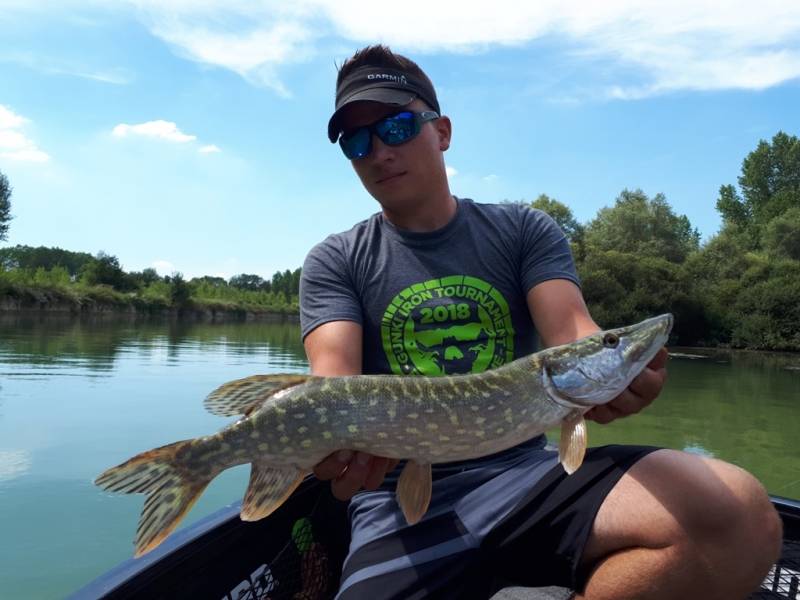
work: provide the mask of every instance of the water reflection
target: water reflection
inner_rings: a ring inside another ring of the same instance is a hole
[[[127,353],[164,360],[169,364],[180,364],[188,355],[220,351],[229,356],[252,356],[262,354],[269,363],[295,370],[306,365],[297,323],[292,321],[260,322],[208,323],[157,319],[107,318],[64,318],[32,314],[28,315],[0,315],[0,362],[8,367],[25,366],[24,373],[14,370],[5,371],[2,376],[34,378],[56,374],[49,370],[66,371],[77,369],[102,375],[111,373],[120,355]]]
[[[796,353],[764,352],[715,348],[671,347],[669,356],[677,359],[705,361],[718,364],[727,364],[737,367],[751,367],[769,369],[779,369],[793,371],[800,371],[800,356]]]
[[[0,450],[0,483],[19,477],[29,471],[31,464],[31,457],[29,452],[25,450]]]

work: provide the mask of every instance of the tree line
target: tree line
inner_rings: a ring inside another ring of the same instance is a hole
[[[89,285],[107,285],[122,292],[138,291],[159,280],[170,281],[178,275],[162,277],[151,267],[138,272],[125,272],[121,266],[118,258],[102,251],[94,256],[85,252],[76,252],[53,247],[19,245],[0,249],[0,268],[5,271],[20,270],[34,271],[38,269],[51,270],[58,267],[63,268],[69,276],[71,281],[79,280]],[[227,280],[221,277],[205,276],[191,279],[188,283],[194,287],[201,284],[213,287],[230,287],[242,290],[269,292],[282,292],[287,296],[298,295],[299,285],[300,269],[293,271],[288,270],[275,273],[270,281],[253,274],[238,274]]]
[[[161,277],[153,267],[128,273],[123,269],[117,257],[101,251],[95,255],[52,247],[18,245],[0,249],[0,295],[30,295],[38,298],[37,291],[52,292],[67,299],[79,300],[83,297],[115,303],[131,303],[158,308],[204,308],[272,310],[279,312],[292,312],[297,311],[300,270],[276,272],[269,281],[252,274],[241,274],[228,278],[205,276],[186,280],[180,272]]]
[[[681,344],[800,351],[800,139],[779,131],[770,142],[762,141],[743,161],[737,188],[729,184],[721,186],[716,207],[722,218],[721,229],[704,244],[686,216],[676,214],[662,193],[649,198],[642,190],[624,190],[612,206],[601,209],[589,223],[579,223],[566,205],[543,194],[529,205],[549,213],[561,226],[571,243],[583,289],[591,313],[601,326],[615,326],[630,323],[665,311],[676,315],[675,342]]]
[[[676,315],[673,343],[688,345],[726,346],[776,350],[800,351],[800,139],[779,131],[770,141],[763,141],[744,159],[737,185],[722,185],[715,205],[723,220],[720,230],[704,243],[686,215],[676,214],[663,193],[651,197],[641,190],[623,190],[612,206],[601,208],[592,220],[580,224],[567,205],[546,195],[522,203],[549,213],[569,237],[587,303],[596,321],[605,327],[628,324],[665,311]],[[163,306],[212,305],[223,307],[246,307],[293,312],[297,310],[300,269],[277,272],[268,281],[255,274],[240,274],[228,279],[206,276],[186,281],[179,272],[162,278],[152,269],[128,273],[123,270],[116,257],[102,252],[96,255],[44,247],[17,246],[0,249],[0,295],[17,292],[25,286],[79,290],[118,298],[133,297]],[[0,240],[6,238],[10,217],[10,184],[0,173]]]

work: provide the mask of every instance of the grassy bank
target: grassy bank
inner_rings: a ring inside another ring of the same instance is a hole
[[[288,297],[284,293],[244,290],[202,282],[187,282],[178,277],[168,281],[160,279],[133,291],[123,292],[103,284],[90,285],[79,280],[74,282],[67,271],[58,267],[50,270],[40,269],[33,270],[19,269],[0,271],[0,311],[26,311],[33,310],[64,313],[99,313],[118,312],[152,314],[196,314],[200,316],[242,318],[276,315],[295,315],[299,312],[297,296]]]

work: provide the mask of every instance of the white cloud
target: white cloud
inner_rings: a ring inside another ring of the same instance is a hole
[[[110,71],[67,70],[60,70],[52,69],[53,73],[73,76],[115,85],[128,85],[133,81],[133,77],[128,73],[120,70]]]
[[[291,5],[271,0],[252,2],[234,0],[230,2],[200,1],[195,3],[178,0],[163,2],[159,0],[133,0],[151,32],[172,46],[180,56],[200,63],[227,68],[235,72],[253,84],[273,89],[278,95],[289,98],[291,94],[277,75],[276,66],[305,60],[313,54],[313,43],[321,33],[314,28],[315,8],[303,0]]]
[[[430,2],[408,0],[400,11],[392,4],[362,0],[298,0],[290,5],[276,0],[245,1],[185,0],[130,0],[150,31],[191,61],[230,69],[254,84],[268,87],[285,96],[291,94],[279,77],[281,66],[308,59],[337,36],[356,47],[378,40],[413,54],[440,52],[480,52],[499,46],[515,46],[525,53],[528,42],[547,37],[549,43],[560,42],[574,60],[599,63],[600,70],[616,79],[604,93],[608,98],[631,99],[677,90],[762,89],[800,77],[800,3],[783,0],[730,0],[722,6],[715,0],[676,0],[666,3],[655,0],[609,0],[605,2],[544,0],[522,4],[514,0],[495,0],[490,11],[478,0]]]
[[[120,124],[114,127],[112,131],[112,136],[123,138],[132,135],[161,139],[172,142],[181,143],[191,142],[197,139],[195,135],[189,135],[181,132],[175,123],[162,120],[156,120],[134,125],[124,124]]]
[[[446,166],[446,173],[448,178],[456,176],[459,172],[454,168],[450,166]]]
[[[131,83],[135,77],[126,69],[119,68],[103,69],[98,69],[92,66],[77,61],[46,56],[39,56],[29,52],[8,52],[0,54],[0,62],[6,62],[20,65],[48,75],[60,75],[71,76],[116,85],[126,85]]]
[[[152,263],[152,267],[161,275],[168,275],[176,271],[175,266],[171,262],[164,260],[156,260]]]
[[[11,111],[11,110],[0,104],[0,130],[16,129],[22,127],[28,120],[16,114]]]
[[[205,154],[214,153],[218,153],[222,150],[217,146],[213,144],[208,144],[210,145],[205,145],[199,148],[197,152]]]
[[[495,174],[491,174],[482,178],[484,182],[489,183],[491,183],[497,180],[498,176]]]
[[[29,123],[28,119],[16,114],[10,109],[0,104],[0,158],[24,162],[47,162],[50,158],[48,154],[37,147],[35,143],[22,131],[25,125]]]

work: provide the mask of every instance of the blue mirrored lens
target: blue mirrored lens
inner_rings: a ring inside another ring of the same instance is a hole
[[[376,133],[383,143],[390,145],[398,145],[403,143],[416,135],[417,125],[415,115],[410,112],[402,112],[386,118],[373,125]]]
[[[361,127],[347,137],[342,136],[339,141],[341,147],[345,155],[349,159],[353,159],[362,158],[368,155],[371,149],[371,134],[368,127]]]

